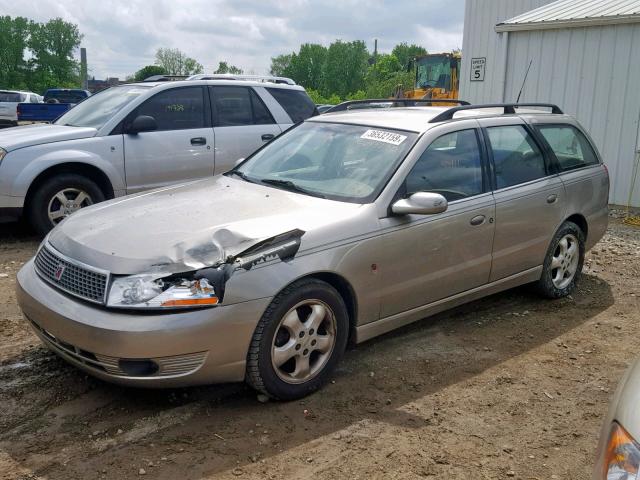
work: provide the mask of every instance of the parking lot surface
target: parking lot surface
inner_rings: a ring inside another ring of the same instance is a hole
[[[600,423],[621,373],[637,353],[638,324],[640,320],[640,230],[612,218],[607,236],[587,256],[582,282],[573,296],[555,301],[543,300],[526,287],[498,294],[416,323],[349,350],[330,384],[304,401],[259,403],[254,392],[241,384],[174,390],[141,390],[121,388],[94,379],[69,366],[41,346],[22,318],[14,298],[15,273],[34,253],[40,241],[16,224],[0,225],[0,479],[140,478],[146,476],[159,479],[257,478],[333,478],[589,479]]]

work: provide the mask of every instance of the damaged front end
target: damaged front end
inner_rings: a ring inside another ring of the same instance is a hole
[[[107,306],[114,308],[159,310],[212,307],[222,303],[227,282],[236,271],[243,270],[247,271],[255,266],[274,260],[286,261],[292,259],[298,252],[304,231],[297,229],[259,241],[237,254],[228,256],[223,260],[208,266],[181,273],[167,273],[176,266],[164,265],[154,265],[156,272],[128,276],[116,277],[112,282],[107,301]],[[172,268],[164,269],[163,266]]]

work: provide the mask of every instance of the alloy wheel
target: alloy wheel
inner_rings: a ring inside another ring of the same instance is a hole
[[[552,282],[557,289],[565,289],[571,282],[576,274],[579,261],[579,245],[578,240],[574,234],[566,234],[559,241],[553,254],[550,266]]]
[[[65,218],[82,208],[93,204],[92,199],[88,193],[82,190],[74,188],[66,188],[56,193],[49,201],[47,212],[52,225],[56,225]]]

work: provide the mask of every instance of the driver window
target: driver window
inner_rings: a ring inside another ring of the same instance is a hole
[[[440,193],[449,201],[457,200],[479,194],[483,192],[481,157],[476,130],[470,129],[455,132],[439,137],[430,144],[416,163],[407,177],[405,182],[407,195],[422,191]]]

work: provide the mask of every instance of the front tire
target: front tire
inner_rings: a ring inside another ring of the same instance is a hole
[[[44,236],[61,221],[78,210],[85,207],[105,200],[104,194],[95,182],[83,176],[75,174],[60,174],[45,180],[37,189],[29,201],[28,216],[30,223],[37,233]]]
[[[246,379],[250,386],[274,399],[291,400],[303,397],[316,390],[325,382],[342,356],[346,347],[349,328],[348,313],[342,298],[335,289],[325,282],[314,279],[305,279],[292,284],[275,297],[261,318],[254,333],[248,354]]]
[[[544,261],[542,274],[537,286],[541,294],[549,298],[560,298],[571,294],[576,287],[580,277],[583,265],[585,252],[585,237],[583,231],[575,223],[567,221],[561,225],[553,238]]]

